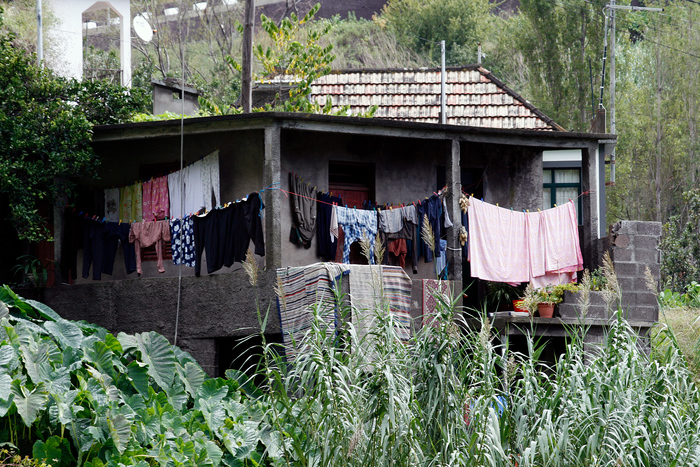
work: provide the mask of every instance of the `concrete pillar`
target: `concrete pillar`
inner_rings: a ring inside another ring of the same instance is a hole
[[[268,190],[263,193],[263,201],[265,205],[266,253],[266,266],[268,270],[274,270],[282,266],[282,231],[281,226],[282,200],[280,191]],[[263,178],[265,187],[270,186],[276,183],[275,187],[280,187],[281,177],[281,130],[276,122],[265,128],[264,137],[264,169]]]
[[[462,273],[462,259],[461,246],[459,242],[459,233],[461,225],[461,213],[459,202],[461,191],[461,176],[460,143],[458,140],[452,140],[446,158],[446,172],[447,194],[445,198],[448,213],[450,218],[453,223],[453,228],[447,230],[447,260],[449,263],[448,271],[449,279],[456,282],[456,288],[461,289]]]

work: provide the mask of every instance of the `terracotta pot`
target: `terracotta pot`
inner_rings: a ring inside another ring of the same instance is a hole
[[[554,304],[552,303],[538,303],[538,307],[539,315],[542,318],[552,318],[554,313]]]

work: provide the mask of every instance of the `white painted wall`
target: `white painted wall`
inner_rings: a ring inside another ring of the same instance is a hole
[[[83,62],[82,38],[83,36],[82,13],[94,5],[99,4],[109,6],[121,16],[121,50],[122,84],[127,86],[131,84],[131,17],[129,0],[111,0],[107,1],[85,0],[43,0],[51,10],[57,19],[57,25],[51,30],[45,32],[46,41],[50,41],[55,49],[59,51],[56,55],[60,58],[55,62],[47,62],[48,66],[64,76],[82,79]]]

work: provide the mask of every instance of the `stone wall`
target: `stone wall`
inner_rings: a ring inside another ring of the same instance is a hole
[[[629,320],[654,322],[658,320],[659,309],[656,294],[648,287],[647,268],[651,274],[655,284],[659,284],[661,254],[659,247],[662,230],[662,224],[658,222],[626,221],[620,221],[612,226],[610,234],[610,254],[622,293],[621,303],[623,310],[627,312]]]

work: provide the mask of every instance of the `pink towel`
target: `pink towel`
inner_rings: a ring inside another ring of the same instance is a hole
[[[469,225],[469,256],[472,276],[491,281],[514,283],[527,282],[530,278],[530,264],[528,246],[528,234],[525,213],[501,208],[471,197],[468,213]]]
[[[579,242],[578,228],[576,218],[576,211],[572,201],[561,206],[543,211],[541,224],[545,240],[545,268],[547,272],[573,272],[582,269],[583,263]]]
[[[575,272],[583,269],[583,264],[579,241],[576,213],[573,202],[541,212],[525,213],[508,210],[471,198],[468,214],[469,218],[469,259],[471,263],[472,276],[491,281],[513,283],[532,282],[535,287],[573,282],[576,278]]]
[[[168,176],[162,176],[143,183],[143,218],[146,220],[160,220],[170,216],[169,203],[168,181]]]

